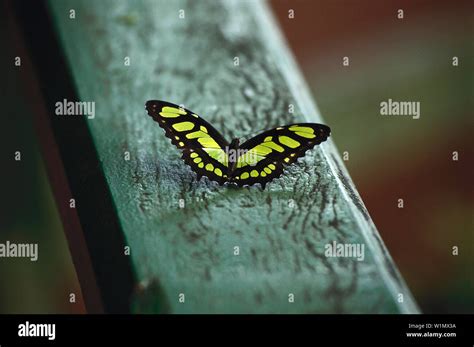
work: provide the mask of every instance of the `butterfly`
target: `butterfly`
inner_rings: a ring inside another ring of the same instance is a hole
[[[197,175],[199,181],[202,176],[206,176],[211,180],[215,181],[222,185],[228,182],[240,186],[251,186],[259,182],[264,190],[267,183],[278,177],[282,174],[285,167],[293,163],[300,157],[304,156],[306,151],[326,140],[330,134],[330,128],[325,125],[313,123],[300,123],[282,126],[263,132],[241,144],[238,138],[233,139],[230,143],[210,124],[193,112],[177,105],[165,101],[151,100],[146,102],[145,107],[149,115],[165,130],[165,134],[175,146],[182,150],[182,159]]]

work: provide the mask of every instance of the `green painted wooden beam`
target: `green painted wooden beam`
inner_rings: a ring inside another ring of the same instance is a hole
[[[160,99],[183,105],[204,117],[229,138],[296,121],[307,121],[331,124],[330,114],[323,121],[301,76],[266,3],[245,1],[86,1],[49,1],[49,10],[65,54],[78,97],[82,100],[96,102],[95,119],[86,120],[112,200],[122,235],[132,252],[128,258],[134,273],[134,292],[128,303],[131,312],[212,313],[411,313],[419,311],[388,253],[331,140],[319,146],[262,191],[258,187],[234,189],[219,186],[204,179],[199,182],[158,126],[145,114],[144,105],[148,99]],[[325,245],[333,243],[359,243],[365,246],[365,260],[325,257]],[[130,57],[130,67],[123,64],[126,57]],[[70,18],[70,9],[75,9],[75,19]],[[185,294],[185,303],[179,301],[180,294]],[[130,152],[130,161],[125,160],[125,152]],[[239,247],[240,255],[234,255],[235,247]],[[294,294],[294,302],[289,302],[289,294]]]

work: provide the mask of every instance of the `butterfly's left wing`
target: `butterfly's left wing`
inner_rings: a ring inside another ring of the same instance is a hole
[[[282,174],[284,167],[293,163],[300,157],[304,156],[306,151],[326,140],[330,133],[330,128],[325,125],[313,123],[299,123],[280,127],[262,133],[250,139],[241,145],[240,149],[246,150],[246,153],[239,156],[231,180],[241,186],[259,183],[264,187],[271,180],[278,177]]]
[[[226,148],[229,144],[217,130],[202,118],[191,111],[174,104],[162,101],[154,100],[146,101],[146,109],[148,113],[165,131],[166,135],[174,145],[183,151],[182,157],[192,170],[197,173],[198,177],[206,176],[222,185],[227,180],[228,166],[229,166]]]

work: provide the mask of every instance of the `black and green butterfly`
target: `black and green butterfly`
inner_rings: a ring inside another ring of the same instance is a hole
[[[238,139],[234,139],[230,143],[211,125],[193,112],[174,104],[156,100],[146,101],[146,109],[149,115],[165,130],[166,136],[170,138],[173,144],[183,151],[182,157],[185,161],[197,175],[199,180],[203,175],[222,185],[227,182],[234,183],[241,187],[258,183],[264,188],[267,183],[281,175],[285,166],[292,164],[300,157],[304,156],[306,151],[326,140],[330,133],[330,128],[326,125],[311,123],[300,123],[283,126],[263,132],[240,145]]]

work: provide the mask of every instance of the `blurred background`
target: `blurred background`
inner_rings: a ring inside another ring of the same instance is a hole
[[[0,244],[8,241],[16,243],[39,243],[38,260],[33,263],[27,258],[0,258],[0,313],[85,313],[82,295],[48,177],[41,153],[32,115],[33,110],[29,103],[18,67],[14,67],[14,58],[19,55],[17,46],[7,24],[7,13],[0,2],[0,42],[4,43],[0,56],[1,76],[0,91],[2,106],[2,123],[0,127],[0,156],[2,160],[0,178]],[[70,292],[76,294],[76,303],[70,303],[69,299]],[[15,161],[15,151],[21,152],[21,161]]]
[[[451,313],[474,312],[473,209],[472,123],[473,119],[473,6],[471,1],[398,1],[352,0],[297,1],[273,0],[270,5],[309,85],[325,121],[333,130],[333,138],[341,154],[346,151],[350,158],[345,163],[385,243],[424,313]],[[2,161],[0,208],[0,242],[40,242],[40,256],[37,262],[21,259],[0,259],[0,313],[85,313],[76,275],[40,152],[29,105],[13,62],[16,52],[15,44],[6,27],[5,11],[0,11],[0,38],[5,44],[0,57],[4,82],[0,85],[3,109],[3,121],[0,130],[0,146]],[[421,118],[416,120],[406,116],[380,116],[380,102],[390,99],[401,101],[416,101],[421,103]],[[77,303],[71,304],[68,300],[70,292],[77,294]],[[14,151],[22,152],[22,161],[14,162]],[[404,199],[404,209],[397,208],[398,199]],[[452,255],[453,246],[459,247],[459,256]],[[452,160],[454,150],[459,153],[459,161]],[[349,66],[343,66],[343,57],[349,57]],[[453,57],[458,57],[459,66],[452,66]],[[399,8],[403,10],[403,19],[397,18]],[[291,9],[295,18],[288,18]]]

